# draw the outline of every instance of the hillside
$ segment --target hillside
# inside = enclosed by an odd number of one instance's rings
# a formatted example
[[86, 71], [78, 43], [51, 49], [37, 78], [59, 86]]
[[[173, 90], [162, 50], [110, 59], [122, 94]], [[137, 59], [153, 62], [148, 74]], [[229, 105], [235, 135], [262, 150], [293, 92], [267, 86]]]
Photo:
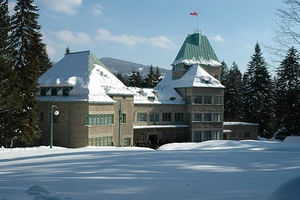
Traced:
[[[105, 65], [107, 67], [115, 74], [120, 73], [124, 75], [128, 75], [133, 70], [139, 70], [142, 77], [145, 77], [148, 73], [150, 66], [136, 63], [122, 60], [114, 58], [106, 57], [104, 57], [100, 59]], [[168, 71], [167, 69], [161, 68], [159, 67], [160, 72], [162, 76], [165, 76]], [[157, 66], [152, 66], [155, 67]]]

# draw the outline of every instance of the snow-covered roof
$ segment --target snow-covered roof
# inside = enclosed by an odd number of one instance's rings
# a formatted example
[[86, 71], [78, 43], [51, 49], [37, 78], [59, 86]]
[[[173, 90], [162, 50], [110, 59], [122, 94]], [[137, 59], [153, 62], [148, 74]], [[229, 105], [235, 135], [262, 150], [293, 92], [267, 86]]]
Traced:
[[186, 65], [195, 65], [193, 64], [207, 65], [217, 67], [221, 66], [221, 63], [219, 61], [211, 59], [207, 60], [202, 57], [194, 57], [190, 59], [188, 59], [180, 58], [176, 60], [172, 63], [172, 65], [176, 65], [182, 63]]
[[56, 87], [71, 86], [73, 89], [70, 91], [69, 96], [39, 96], [37, 100], [45, 101], [49, 100], [60, 101], [84, 101], [104, 103], [112, 103], [116, 102], [108, 95], [116, 94], [123, 95], [134, 95], [118, 78], [114, 76], [96, 56], [89, 51], [82, 51], [84, 52], [79, 52], [67, 54], [64, 58], [57, 63], [44, 74], [39, 78], [39, 87]]
[[193, 87], [201, 87], [220, 88], [224, 88], [224, 87], [217, 79], [212, 76], [206, 71], [198, 64], [196, 64], [191, 67], [188, 70], [181, 78], [176, 79], [172, 79], [172, 72], [169, 72], [163, 80], [158, 84], [158, 89], [162, 86], [173, 86], [174, 88]]
[[236, 126], [240, 125], [249, 126], [257, 126], [259, 125], [255, 123], [241, 122], [223, 122], [223, 125], [227, 126], [225, 125], [229, 126], [230, 125], [236, 125]]
[[180, 78], [176, 79], [172, 79], [172, 71], [169, 72], [158, 84], [155, 88], [156, 89], [158, 94], [157, 99], [160, 102], [167, 104], [183, 104], [185, 103], [181, 96], [179, 94], [175, 89], [177, 88], [194, 87], [199, 87], [208, 88], [206, 87], [215, 88], [224, 88], [224, 86], [216, 79], [204, 70], [200, 65], [196, 64], [189, 68], [189, 70]]
[[172, 71], [169, 72], [158, 84], [155, 88], [142, 88], [132, 87], [128, 88], [134, 93], [134, 103], [137, 104], [185, 104], [185, 102], [180, 95], [176, 90], [176, 88], [192, 87], [215, 88], [224, 88], [224, 86], [216, 79], [204, 70], [200, 65], [196, 64], [189, 68], [189, 70], [180, 78], [176, 79], [172, 79]]

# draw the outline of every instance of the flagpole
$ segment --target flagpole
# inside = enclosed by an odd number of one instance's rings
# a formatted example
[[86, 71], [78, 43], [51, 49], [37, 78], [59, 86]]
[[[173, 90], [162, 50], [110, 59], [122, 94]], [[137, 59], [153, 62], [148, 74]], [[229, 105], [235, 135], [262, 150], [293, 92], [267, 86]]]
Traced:
[[197, 30], [199, 34], [200, 30], [199, 32], [198, 19], [199, 12], [197, 8]]

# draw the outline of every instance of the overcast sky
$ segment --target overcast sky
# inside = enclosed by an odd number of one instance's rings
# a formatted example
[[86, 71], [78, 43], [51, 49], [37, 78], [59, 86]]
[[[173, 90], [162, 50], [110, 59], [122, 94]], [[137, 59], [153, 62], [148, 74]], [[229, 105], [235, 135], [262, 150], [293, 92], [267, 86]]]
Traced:
[[[170, 65], [174, 60], [187, 34], [193, 33], [196, 26], [197, 17], [189, 15], [190, 12], [199, 10], [199, 26], [201, 33], [207, 36], [220, 61], [224, 60], [229, 66], [235, 60], [242, 72], [244, 72], [252, 54], [256, 42], [261, 43], [264, 57], [269, 61], [269, 57], [263, 45], [272, 45], [274, 23], [276, 9], [284, 7], [283, 0], [36, 0], [35, 4], [39, 5], [39, 21], [42, 27], [42, 31], [49, 55], [52, 61], [58, 61], [63, 57], [65, 49], [68, 45], [72, 51], [90, 50], [99, 57], [112, 57], [144, 64], [150, 64], [170, 69]], [[10, 6], [13, 7], [14, 2], [10, 0]]]

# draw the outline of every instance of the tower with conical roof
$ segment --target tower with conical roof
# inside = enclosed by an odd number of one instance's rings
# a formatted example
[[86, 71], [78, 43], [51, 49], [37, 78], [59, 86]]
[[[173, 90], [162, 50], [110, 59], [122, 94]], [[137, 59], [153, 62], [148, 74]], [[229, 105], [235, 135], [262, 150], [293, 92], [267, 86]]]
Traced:
[[172, 78], [175, 79], [179, 78], [188, 71], [189, 68], [195, 64], [199, 65], [214, 77], [219, 80], [221, 71], [221, 64], [218, 59], [215, 53], [206, 36], [199, 33], [190, 34], [187, 36], [172, 65], [173, 74]]
[[[189, 126], [188, 130], [189, 136], [189, 140], [196, 142], [211, 140], [218, 140], [222, 138], [224, 105], [223, 106], [224, 86], [220, 84], [221, 64], [207, 38], [207, 37], [198, 32], [187, 36], [174, 61], [172, 64], [172, 72], [165, 77], [157, 86], [158, 93], [167, 96], [167, 92], [171, 87], [178, 93], [185, 103], [184, 109], [186, 122]], [[166, 92], [165, 88], [169, 88]]]

